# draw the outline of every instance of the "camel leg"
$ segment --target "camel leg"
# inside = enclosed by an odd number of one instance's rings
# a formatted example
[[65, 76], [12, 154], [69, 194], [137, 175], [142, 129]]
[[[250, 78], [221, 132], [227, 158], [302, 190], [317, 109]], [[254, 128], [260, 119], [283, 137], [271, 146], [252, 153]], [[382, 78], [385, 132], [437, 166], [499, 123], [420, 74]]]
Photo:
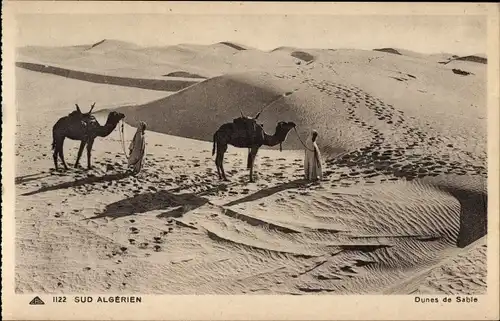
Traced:
[[220, 162], [219, 158], [220, 158], [219, 154], [218, 152], [216, 156], [215, 163], [219, 179], [222, 179], [220, 168], [219, 166]]
[[[217, 152], [215, 160], [215, 163], [219, 179], [222, 179], [220, 167], [221, 160], [221, 156], [219, 148], [218, 147], [216, 152]], [[215, 150], [215, 142], [214, 144], [214, 152]], [[223, 155], [222, 156], [223, 158]]]
[[252, 165], [251, 164], [251, 150], [249, 147], [248, 151], [247, 162], [247, 169], [250, 169]]
[[87, 143], [87, 168], [90, 170], [92, 168], [91, 163], [91, 153], [94, 141], [94, 139], [89, 139]]
[[79, 167], [80, 158], [81, 158], [85, 145], [86, 145], [86, 141], [85, 140], [81, 141], [81, 142], [77, 156], [77, 158], [74, 167], [77, 168]]
[[254, 182], [253, 176], [253, 172], [254, 162], [258, 151], [258, 147], [252, 147], [250, 153], [249, 152], [250, 164], [250, 182]]
[[68, 170], [68, 167], [66, 163], [65, 164], [64, 153], [64, 138], [61, 140], [60, 140], [59, 144], [56, 145], [58, 152], [58, 154], [60, 158], [65, 169], [66, 170]]
[[67, 169], [68, 171], [68, 167], [66, 163], [65, 162], [63, 148], [63, 147], [62, 145], [59, 151], [59, 155], [61, 159], [63, 165], [66, 171]]
[[[223, 165], [224, 155], [227, 150], [227, 145], [218, 144], [216, 162], [217, 168], [219, 173], [219, 177], [223, 179], [224, 181], [228, 181], [227, 177], [226, 177]], [[220, 169], [220, 173], [219, 171]]]
[[220, 165], [223, 178], [224, 181], [229, 181], [229, 178], [228, 180], [225, 174], [224, 165], [223, 167], [223, 163], [222, 161]]
[[58, 169], [58, 163], [57, 159], [58, 155], [58, 144], [57, 141], [54, 145], [53, 152], [53, 157], [54, 167], [57, 172]]

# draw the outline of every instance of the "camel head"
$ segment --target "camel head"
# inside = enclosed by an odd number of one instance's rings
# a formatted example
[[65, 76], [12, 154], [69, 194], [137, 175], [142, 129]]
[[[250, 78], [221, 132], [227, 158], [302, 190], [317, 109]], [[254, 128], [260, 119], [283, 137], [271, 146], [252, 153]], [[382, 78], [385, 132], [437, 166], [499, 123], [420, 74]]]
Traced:
[[119, 121], [125, 118], [125, 115], [122, 113], [117, 112], [115, 111], [111, 111], [108, 116], [107, 121], [106, 123], [111, 124], [118, 124]]
[[290, 130], [296, 127], [296, 124], [293, 122], [287, 122], [281, 121], [277, 124], [275, 136], [279, 139], [278, 140], [280, 147], [280, 151], [282, 151], [282, 144], [286, 138]]
[[278, 131], [283, 131], [287, 132], [296, 127], [296, 124], [293, 122], [289, 122], [282, 121], [278, 122], [276, 129]]

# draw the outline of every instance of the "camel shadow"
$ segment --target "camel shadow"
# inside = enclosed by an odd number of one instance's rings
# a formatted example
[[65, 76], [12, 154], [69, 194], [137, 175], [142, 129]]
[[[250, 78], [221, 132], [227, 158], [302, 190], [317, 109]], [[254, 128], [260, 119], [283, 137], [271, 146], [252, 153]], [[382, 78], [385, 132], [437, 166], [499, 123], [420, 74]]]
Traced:
[[157, 210], [168, 210], [157, 215], [158, 218], [178, 218], [182, 216], [186, 213], [203, 205], [209, 202], [207, 199], [197, 196], [196, 194], [190, 193], [175, 195], [171, 191], [164, 190], [154, 193], [147, 193], [141, 194], [112, 203], [106, 206], [103, 212], [95, 216], [84, 219], [87, 220], [105, 218], [115, 219]]
[[50, 186], [42, 187], [39, 189], [34, 191], [21, 194], [23, 196], [28, 196], [37, 194], [45, 192], [58, 190], [81, 186], [89, 184], [106, 182], [118, 180], [126, 178], [133, 174], [130, 172], [124, 172], [122, 173], [118, 173], [101, 176], [90, 176], [86, 178], [81, 179], [69, 182], [66, 182]]
[[312, 182], [304, 179], [298, 179], [292, 181], [258, 191], [245, 197], [232, 201], [223, 205], [224, 206], [230, 206], [237, 205], [242, 203], [254, 201], [263, 198], [270, 196], [274, 194], [285, 190], [294, 188], [303, 187], [316, 184]]

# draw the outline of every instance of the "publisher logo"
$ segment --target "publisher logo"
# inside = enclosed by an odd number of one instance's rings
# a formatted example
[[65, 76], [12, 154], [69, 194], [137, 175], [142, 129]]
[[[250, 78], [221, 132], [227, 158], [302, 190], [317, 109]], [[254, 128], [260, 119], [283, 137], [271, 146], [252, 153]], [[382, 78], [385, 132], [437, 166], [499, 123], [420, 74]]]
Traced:
[[31, 300], [29, 304], [32, 305], [43, 305], [45, 304], [42, 299], [37, 296]]

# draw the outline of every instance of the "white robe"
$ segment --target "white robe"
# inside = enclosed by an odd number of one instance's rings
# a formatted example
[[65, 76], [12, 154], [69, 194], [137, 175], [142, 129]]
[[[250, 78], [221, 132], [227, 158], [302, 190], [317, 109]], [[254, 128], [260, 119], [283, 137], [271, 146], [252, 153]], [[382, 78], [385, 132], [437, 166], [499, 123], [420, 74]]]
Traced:
[[316, 143], [312, 141], [312, 132], [306, 141], [306, 145], [304, 162], [305, 180], [313, 180], [322, 179], [323, 177], [321, 159], [321, 154], [318, 147]]
[[128, 161], [128, 168], [132, 167], [134, 172], [138, 173], [141, 169], [143, 164], [143, 160], [145, 152], [145, 133], [143, 133], [141, 126], [139, 126], [129, 147], [130, 155]]

